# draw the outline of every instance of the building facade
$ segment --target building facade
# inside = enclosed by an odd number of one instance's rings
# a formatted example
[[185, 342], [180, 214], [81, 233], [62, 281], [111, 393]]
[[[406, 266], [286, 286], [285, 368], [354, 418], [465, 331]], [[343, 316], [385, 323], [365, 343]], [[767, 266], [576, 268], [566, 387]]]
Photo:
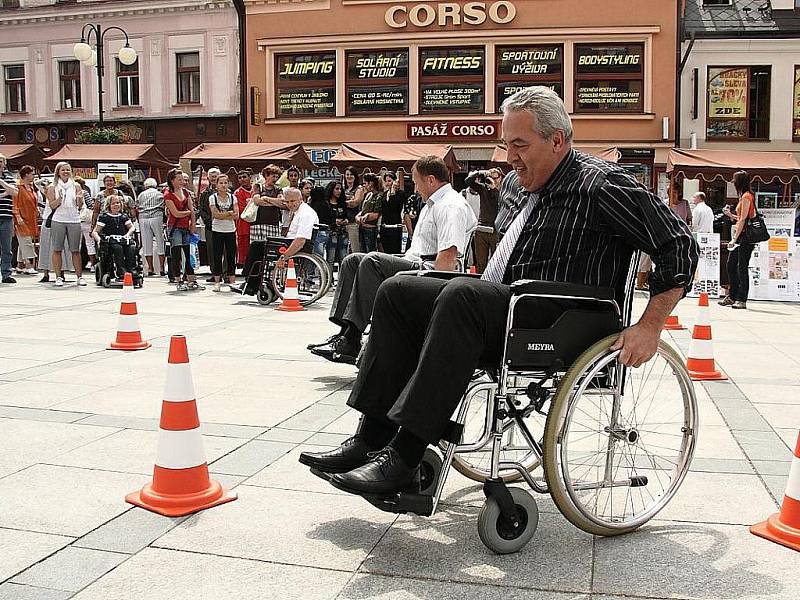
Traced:
[[625, 162], [651, 187], [658, 188], [668, 149], [674, 142], [678, 1], [612, 0], [602, 3], [602, 10], [588, 10], [584, 0], [487, 1], [442, 3], [394, 0], [246, 0], [247, 107], [248, 141], [300, 142], [314, 148], [331, 148], [342, 142], [453, 142], [459, 161], [469, 167], [487, 163], [501, 135], [498, 109], [504, 98], [526, 85], [549, 85], [562, 96], [574, 121], [576, 145], [588, 147], [619, 147]]
[[[736, 150], [791, 151], [800, 159], [800, 3], [796, 0], [735, 0], [686, 0], [685, 16], [683, 20], [682, 45], [685, 64], [681, 74], [681, 90], [680, 147], [687, 148]], [[772, 183], [757, 182], [759, 199], [779, 197], [778, 203], [788, 208], [794, 200], [795, 191], [777, 181]], [[715, 182], [698, 182], [716, 206], [737, 197], [731, 185], [720, 180]], [[772, 205], [765, 200], [764, 208], [778, 208]]]
[[75, 134], [98, 121], [98, 87], [96, 69], [81, 63], [73, 55], [73, 45], [81, 39], [81, 29], [86, 22], [125, 29], [138, 58], [132, 66], [123, 65], [117, 57], [125, 41], [123, 33], [111, 29], [105, 37], [104, 114], [106, 125], [120, 126], [127, 141], [155, 144], [164, 155], [173, 160], [199, 143], [209, 141], [240, 141], [239, 27], [232, 0], [119, 0], [68, 2], [52, 0], [4, 0], [0, 13], [0, 75], [4, 87], [0, 99], [0, 134], [6, 143], [34, 143], [50, 151], [75, 141]]

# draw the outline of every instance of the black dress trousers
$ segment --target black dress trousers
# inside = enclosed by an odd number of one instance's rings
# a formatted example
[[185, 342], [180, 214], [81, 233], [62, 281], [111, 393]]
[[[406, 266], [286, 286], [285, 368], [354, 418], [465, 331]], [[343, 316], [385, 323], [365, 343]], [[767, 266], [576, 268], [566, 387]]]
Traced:
[[[437, 443], [464, 393], [475, 369], [487, 365], [499, 366], [502, 356], [508, 307], [511, 295], [509, 286], [463, 277], [446, 281], [433, 278], [400, 275], [390, 278], [381, 285], [376, 296], [370, 336], [359, 372], [347, 404], [372, 418], [387, 420], [404, 427], [430, 444]], [[565, 310], [565, 304], [553, 300], [536, 298], [526, 301], [525, 316], [520, 325], [527, 327], [548, 327]]]

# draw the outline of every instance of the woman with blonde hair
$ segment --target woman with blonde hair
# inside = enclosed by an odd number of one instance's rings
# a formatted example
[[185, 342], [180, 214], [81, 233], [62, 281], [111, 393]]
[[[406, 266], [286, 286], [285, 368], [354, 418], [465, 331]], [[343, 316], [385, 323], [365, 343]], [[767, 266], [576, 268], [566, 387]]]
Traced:
[[46, 189], [46, 196], [48, 204], [52, 209], [51, 239], [52, 257], [51, 263], [56, 275], [55, 286], [60, 287], [64, 284], [62, 265], [62, 253], [68, 245], [72, 255], [72, 261], [77, 277], [77, 286], [87, 286], [82, 274], [82, 262], [80, 250], [81, 244], [81, 230], [80, 211], [84, 206], [83, 190], [77, 182], [73, 179], [71, 166], [66, 162], [59, 162], [56, 166], [54, 174], [54, 182]]

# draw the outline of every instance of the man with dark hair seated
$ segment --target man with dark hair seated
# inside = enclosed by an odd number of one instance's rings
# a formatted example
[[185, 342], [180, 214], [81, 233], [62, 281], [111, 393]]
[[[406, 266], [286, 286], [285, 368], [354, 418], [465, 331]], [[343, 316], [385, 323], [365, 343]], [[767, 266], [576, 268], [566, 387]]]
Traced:
[[[411, 246], [403, 257], [377, 252], [349, 254], [342, 262], [329, 320], [340, 328], [339, 332], [321, 344], [313, 344], [308, 347], [312, 353], [332, 361], [354, 364], [361, 348], [361, 337], [371, 317], [375, 296], [381, 283], [398, 272], [422, 267], [443, 270], [456, 270], [458, 258], [464, 254], [471, 235], [477, 226], [477, 219], [464, 199], [449, 183], [449, 171], [443, 160], [433, 155], [418, 159], [412, 169], [412, 176], [417, 190], [425, 201]], [[432, 263], [423, 264], [424, 256], [436, 256]]]
[[[427, 445], [438, 443], [476, 368], [485, 364], [498, 365], [502, 357], [511, 282], [523, 279], [546, 280], [622, 290], [634, 249], [649, 253], [657, 267], [650, 277], [650, 299], [640, 321], [621, 332], [612, 350], [621, 350], [619, 362], [636, 368], [655, 355], [664, 321], [692, 281], [698, 258], [697, 245], [685, 224], [623, 168], [572, 149], [572, 123], [561, 99], [545, 86], [522, 89], [503, 103], [503, 136], [514, 173], [510, 174], [526, 190], [523, 200], [501, 199], [515, 210], [505, 234], [481, 278], [458, 277], [448, 281], [429, 277], [395, 277], [383, 282], [376, 296], [370, 340], [347, 405], [364, 414], [355, 435], [330, 452], [301, 454], [299, 462], [331, 475], [330, 482], [339, 489], [368, 496], [385, 496], [403, 490], [413, 481]], [[548, 328], [569, 305], [569, 301], [530, 297], [524, 327]], [[504, 191], [515, 187], [504, 181]]]

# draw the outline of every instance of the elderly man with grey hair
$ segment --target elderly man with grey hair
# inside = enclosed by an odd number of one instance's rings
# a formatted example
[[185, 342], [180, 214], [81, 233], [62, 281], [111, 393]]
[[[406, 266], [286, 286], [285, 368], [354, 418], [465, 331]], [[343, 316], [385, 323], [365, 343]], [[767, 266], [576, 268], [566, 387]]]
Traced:
[[313, 253], [311, 243], [314, 227], [319, 224], [319, 218], [317, 214], [307, 203], [303, 202], [302, 193], [297, 187], [286, 187], [283, 192], [289, 215], [289, 224], [286, 237], [293, 240], [277, 263], [278, 267], [282, 267], [284, 262], [299, 252]]
[[[570, 283], [614, 289], [620, 306], [629, 267], [635, 248], [649, 253], [657, 267], [650, 278], [650, 300], [638, 322], [621, 332], [612, 349], [621, 350], [619, 361], [636, 368], [655, 354], [665, 320], [692, 281], [698, 258], [697, 246], [686, 225], [623, 168], [572, 149], [572, 123], [561, 99], [549, 88], [538, 86], [523, 89], [503, 102], [502, 132], [514, 178], [523, 192], [513, 199], [512, 220], [481, 278], [460, 277], [448, 280], [419, 277], [390, 277], [380, 287], [375, 301], [370, 339], [347, 404], [364, 414], [356, 434], [331, 452], [301, 454], [300, 463], [331, 474], [330, 483], [343, 491], [364, 495], [390, 495], [407, 487], [413, 479], [428, 444], [438, 444], [478, 365], [499, 365], [502, 356], [512, 281], [527, 279]], [[572, 303], [554, 298], [533, 297], [515, 326], [527, 329], [549, 328]]]
[[136, 205], [144, 255], [148, 267], [147, 276], [154, 276], [154, 245], [159, 261], [159, 276], [165, 276], [165, 242], [163, 230], [164, 225], [165, 205], [163, 194], [157, 189], [158, 185], [156, 179], [149, 178], [144, 181], [144, 190], [137, 196]]

